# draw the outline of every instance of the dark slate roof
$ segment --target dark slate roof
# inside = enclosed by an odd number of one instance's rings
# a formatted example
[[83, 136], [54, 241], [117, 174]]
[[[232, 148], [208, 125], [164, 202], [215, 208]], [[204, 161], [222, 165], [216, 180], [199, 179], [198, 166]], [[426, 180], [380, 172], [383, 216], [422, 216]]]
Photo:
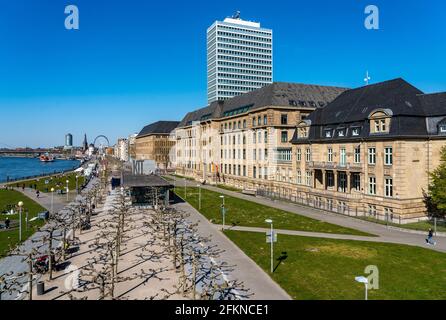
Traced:
[[122, 176], [122, 185], [125, 187], [173, 187], [173, 185], [169, 182], [161, 177], [157, 175], [136, 175], [128, 173], [124, 173]]
[[211, 119], [218, 118], [221, 112], [223, 102], [219, 101], [221, 102], [214, 102], [210, 105], [206, 107], [187, 113], [185, 117], [183, 119], [178, 126], [179, 127], [183, 127], [192, 125], [193, 122], [198, 121], [203, 121]]
[[446, 115], [446, 91], [441, 93], [427, 94], [421, 95], [420, 94], [419, 99], [423, 108], [424, 112], [426, 116], [439, 116]]
[[244, 109], [243, 113], [268, 106], [277, 106], [295, 108], [320, 108], [325, 106], [348, 88], [293, 83], [276, 82], [262, 88], [246, 93], [224, 101], [217, 101], [212, 103], [208, 106], [188, 113], [180, 123], [179, 127], [189, 126], [195, 121], [202, 121], [224, 117], [233, 110]]
[[324, 107], [330, 102], [334, 100], [337, 96], [348, 89], [338, 87], [292, 83], [277, 82], [251, 92], [246, 93], [228, 100], [224, 101], [223, 113], [244, 106], [250, 106], [250, 111], [267, 106], [274, 106], [319, 108]]
[[[313, 141], [342, 141], [356, 139], [367, 139], [426, 136], [430, 132], [438, 132], [435, 128], [441, 120], [441, 115], [446, 116], [446, 93], [432, 94], [425, 94], [401, 78], [399, 78], [346, 91], [340, 95], [323, 109], [316, 109], [307, 118], [311, 123], [308, 139], [298, 138], [296, 131], [291, 141], [295, 143]], [[370, 134], [370, 124], [368, 120], [370, 113], [378, 109], [389, 110], [392, 116], [389, 134]], [[341, 128], [347, 128], [346, 136], [340, 138], [334, 130], [331, 138], [325, 138], [325, 130], [329, 129], [336, 130]], [[360, 127], [360, 135], [352, 137], [352, 127]], [[439, 117], [429, 122], [430, 117]]]
[[159, 121], [148, 125], [144, 127], [138, 135], [137, 138], [140, 137], [156, 134], [169, 134], [177, 127], [180, 122], [176, 121]]

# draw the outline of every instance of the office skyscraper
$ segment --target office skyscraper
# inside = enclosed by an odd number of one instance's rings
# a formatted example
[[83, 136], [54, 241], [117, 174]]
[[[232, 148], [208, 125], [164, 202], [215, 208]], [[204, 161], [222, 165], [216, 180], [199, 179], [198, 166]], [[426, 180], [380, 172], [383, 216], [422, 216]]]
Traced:
[[240, 13], [239, 12], [231, 18], [226, 18], [223, 22], [219, 21], [214, 22], [207, 30], [207, 69], [208, 103], [218, 100], [226, 100], [238, 95], [263, 87], [273, 82], [273, 49], [272, 30], [261, 28], [260, 23], [245, 21], [240, 18]]

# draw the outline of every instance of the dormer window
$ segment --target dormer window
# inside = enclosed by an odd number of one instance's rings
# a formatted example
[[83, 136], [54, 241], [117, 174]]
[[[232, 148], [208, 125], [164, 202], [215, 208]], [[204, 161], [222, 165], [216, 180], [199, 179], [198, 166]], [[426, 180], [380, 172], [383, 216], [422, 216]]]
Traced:
[[369, 115], [370, 123], [370, 133], [373, 134], [384, 134], [389, 133], [390, 126], [391, 122], [391, 118], [393, 114], [391, 110], [389, 109], [377, 109], [379, 110], [375, 110]]
[[355, 127], [353, 128], [352, 129], [352, 136], [359, 136], [360, 134], [360, 129], [359, 127]]
[[439, 125], [439, 133], [446, 134], [446, 124], [441, 124], [443, 125]]
[[332, 129], [326, 129], [325, 132], [325, 137], [327, 138], [331, 138], [332, 136]]
[[342, 128], [343, 129], [338, 129], [337, 132], [338, 137], [345, 137], [345, 135], [346, 129]]

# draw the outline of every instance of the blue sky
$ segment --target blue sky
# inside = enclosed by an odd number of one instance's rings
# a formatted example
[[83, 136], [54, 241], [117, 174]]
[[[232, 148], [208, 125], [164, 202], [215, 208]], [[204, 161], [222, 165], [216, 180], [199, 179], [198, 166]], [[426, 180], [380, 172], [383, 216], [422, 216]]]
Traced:
[[[71, 132], [74, 136], [74, 144], [80, 144], [85, 131], [90, 139], [103, 133], [112, 140], [140, 130], [144, 125], [161, 119], [180, 120], [187, 111], [206, 105], [206, 28], [216, 20], [221, 20], [239, 10], [243, 19], [257, 21], [274, 30], [274, 80], [354, 87], [363, 85], [364, 72], [369, 69], [373, 82], [402, 77], [426, 92], [446, 91], [446, 28], [443, 21], [446, 10], [446, 2], [441, 0], [340, 0], [224, 1], [71, 0], [0, 0], [0, 146], [42, 146], [63, 145], [64, 133]], [[70, 4], [78, 5], [80, 13], [80, 31], [69, 31], [64, 28], [64, 7]], [[371, 31], [364, 28], [364, 8], [371, 3], [380, 8], [380, 30]]]

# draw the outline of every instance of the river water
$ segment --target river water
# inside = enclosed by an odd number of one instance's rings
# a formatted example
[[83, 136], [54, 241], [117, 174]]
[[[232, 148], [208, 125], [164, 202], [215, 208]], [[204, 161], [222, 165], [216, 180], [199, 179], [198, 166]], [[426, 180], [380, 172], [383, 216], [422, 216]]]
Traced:
[[46, 175], [75, 169], [80, 166], [80, 162], [76, 160], [56, 160], [53, 162], [45, 163], [36, 158], [27, 158], [5, 157], [0, 157], [0, 182], [6, 182], [8, 178], [16, 180], [17, 179], [26, 178], [41, 175]]

